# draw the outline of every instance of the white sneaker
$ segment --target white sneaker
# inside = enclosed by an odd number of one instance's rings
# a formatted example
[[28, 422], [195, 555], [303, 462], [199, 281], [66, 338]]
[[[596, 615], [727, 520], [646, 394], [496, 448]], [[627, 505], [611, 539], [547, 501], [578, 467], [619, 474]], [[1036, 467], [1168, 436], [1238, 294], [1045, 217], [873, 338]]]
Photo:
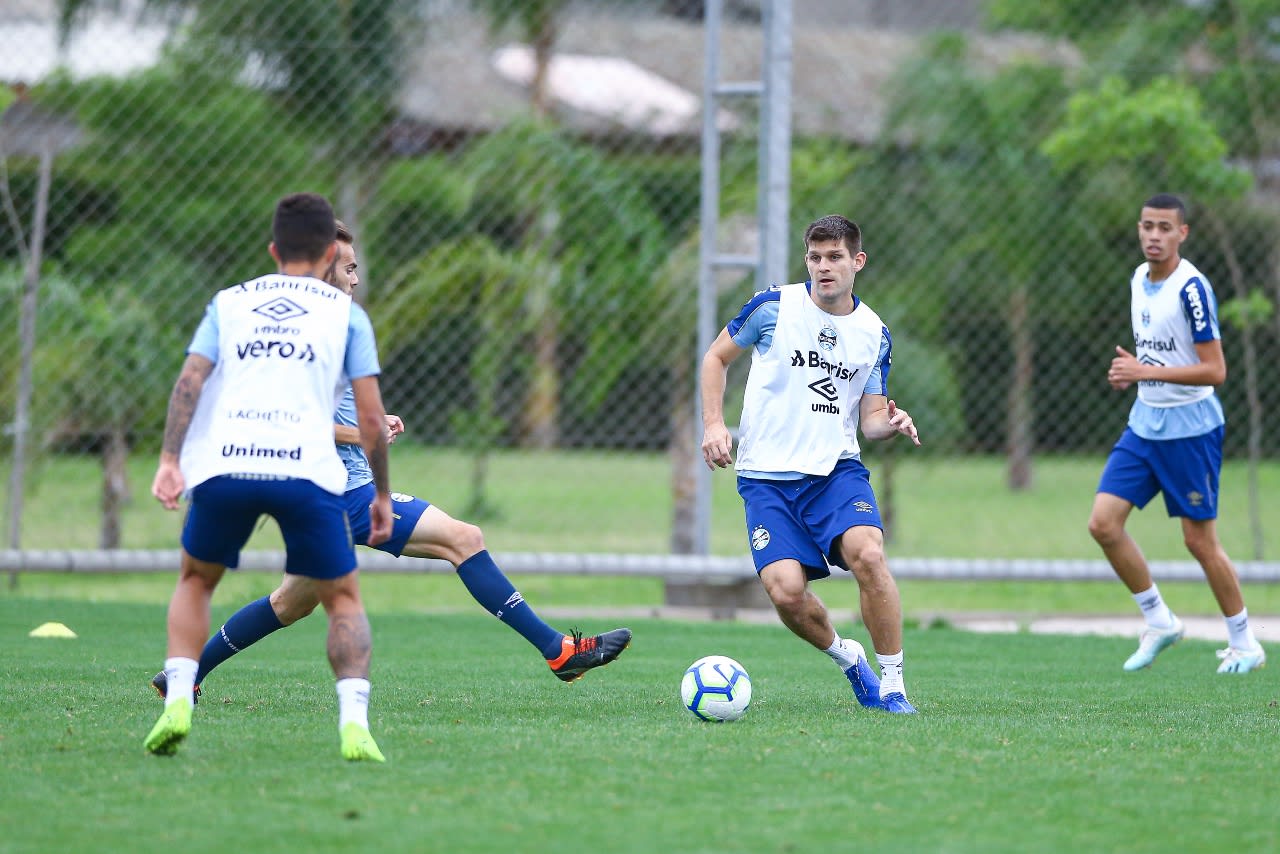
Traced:
[[1218, 673], [1244, 673], [1263, 668], [1266, 662], [1266, 655], [1260, 645], [1248, 650], [1231, 647], [1217, 651], [1217, 655], [1222, 661], [1217, 670]]
[[1164, 630], [1147, 626], [1141, 634], [1138, 649], [1124, 662], [1123, 669], [1130, 672], [1149, 667], [1160, 652], [1181, 640], [1184, 634], [1184, 625], [1178, 617], [1174, 616], [1172, 627]]

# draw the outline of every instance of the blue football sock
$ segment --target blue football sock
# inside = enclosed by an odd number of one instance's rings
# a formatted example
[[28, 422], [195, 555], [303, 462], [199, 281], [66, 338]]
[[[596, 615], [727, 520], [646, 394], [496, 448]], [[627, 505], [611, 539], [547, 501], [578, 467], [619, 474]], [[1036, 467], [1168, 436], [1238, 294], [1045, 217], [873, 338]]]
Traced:
[[283, 627], [271, 606], [269, 597], [264, 597], [243, 607], [233, 614], [207, 642], [200, 656], [196, 684], [201, 684], [207, 674], [227, 659], [266, 636]]
[[467, 590], [483, 607], [517, 632], [534, 646], [550, 661], [561, 654], [563, 635], [542, 621], [493, 561], [487, 550], [482, 550], [459, 565], [456, 572]]

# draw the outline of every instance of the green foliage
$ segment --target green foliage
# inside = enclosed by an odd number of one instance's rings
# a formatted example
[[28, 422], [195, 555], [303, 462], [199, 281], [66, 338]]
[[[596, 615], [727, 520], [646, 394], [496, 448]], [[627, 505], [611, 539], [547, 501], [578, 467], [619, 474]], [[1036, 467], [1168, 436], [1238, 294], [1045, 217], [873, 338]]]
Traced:
[[[77, 175], [65, 168], [69, 162], [64, 154], [53, 159], [42, 257], [47, 259], [60, 257], [69, 241], [78, 236], [82, 230], [110, 220], [114, 210], [116, 196], [113, 188]], [[0, 230], [0, 259], [20, 259], [30, 243], [34, 225], [34, 211], [36, 206], [39, 166], [38, 159], [8, 155], [1, 167], [8, 180], [8, 195], [22, 231], [13, 228], [7, 215], [1, 221], [5, 224]]]
[[[1045, 276], [1044, 255], [1027, 249], [1044, 241], [1050, 221], [1055, 244], [1082, 242], [1090, 223], [1065, 212], [1061, 202], [1067, 191], [1036, 146], [1058, 124], [1069, 91], [1062, 68], [1024, 61], [991, 71], [976, 62], [968, 39], [954, 33], [929, 38], [916, 57], [897, 71], [890, 83], [888, 113], [876, 156], [860, 173], [861, 185], [886, 188], [864, 219], [871, 262], [861, 278], [914, 307], [895, 330], [913, 332], [930, 343], [926, 364], [947, 357], [954, 361], [956, 389], [945, 390], [936, 378], [926, 399], [939, 401], [942, 424], [953, 425], [952, 401], [958, 401], [969, 419], [958, 441], [1027, 452], [1034, 436], [1021, 430], [1054, 423], [1042, 405], [1033, 404], [1042, 389], [1060, 383], [1061, 363], [1043, 364], [1036, 356], [1039, 341], [1062, 338], [1058, 326], [1081, 323], [1092, 316], [1087, 299], [1063, 302], [1054, 298], [1061, 283]], [[992, 364], [1011, 366], [979, 380], [975, 370], [989, 371]], [[1031, 370], [1012, 370], [1014, 363], [1033, 366]], [[1106, 281], [1083, 283], [1095, 290]]]
[[436, 246], [463, 237], [468, 231], [468, 212], [473, 206], [474, 186], [451, 157], [430, 155], [418, 158], [398, 160], [390, 163], [381, 178], [376, 191], [377, 204], [369, 211], [365, 233], [356, 237], [363, 254], [377, 258], [379, 267], [387, 269], [372, 286], [375, 292], [387, 287], [395, 288], [407, 269], [422, 255], [432, 251]]
[[1202, 93], [1205, 112], [1234, 152], [1251, 157], [1264, 156], [1277, 130], [1275, 111], [1265, 107], [1265, 95], [1280, 87], [1280, 42], [1274, 24], [1280, 12], [1278, 0], [1205, 0], [1201, 2], [1163, 2], [1159, 0], [1119, 3], [1108, 0], [1045, 0], [1031, 4], [1016, 0], [995, 0], [987, 4], [988, 22], [993, 28], [1031, 30], [1072, 40], [1088, 54], [1083, 79], [1120, 75], [1132, 85], [1142, 86], [1163, 75], [1175, 76]]
[[1207, 199], [1236, 198], [1250, 187], [1250, 174], [1245, 170], [1227, 165], [1225, 143], [1205, 116], [1196, 91], [1169, 78], [1159, 78], [1141, 89], [1133, 90], [1120, 78], [1110, 77], [1096, 89], [1073, 95], [1062, 127], [1042, 143], [1041, 150], [1062, 170], [1082, 170], [1117, 162], [1150, 186], [1163, 187]]
[[472, 494], [465, 505], [473, 512], [491, 516], [492, 502], [486, 495], [487, 455], [495, 448], [509, 422], [501, 416], [499, 393], [516, 356], [521, 331], [527, 331], [528, 316], [521, 311], [522, 300], [544, 263], [532, 251], [521, 256], [505, 254], [483, 237], [470, 236], [436, 246], [420, 258], [403, 276], [399, 287], [377, 303], [374, 310], [384, 361], [413, 363], [421, 350], [422, 330], [460, 328], [466, 331], [450, 347], [465, 366], [470, 395], [453, 397], [451, 408], [441, 407], [453, 437], [473, 461]]
[[[159, 321], [148, 301], [128, 286], [113, 283], [102, 288], [49, 270], [41, 279], [37, 313], [37, 337], [33, 363], [33, 426], [36, 443], [61, 442], [75, 446], [115, 429], [154, 438], [163, 422], [168, 390], [176, 373], [156, 370], [157, 353], [182, 351], [173, 329]], [[11, 309], [6, 315], [17, 317], [22, 276], [15, 270], [0, 277], [0, 294]], [[6, 377], [5, 410], [10, 410], [18, 363], [15, 343], [12, 379]]]
[[[618, 327], [650, 317], [657, 297], [648, 284], [669, 257], [669, 237], [645, 194], [629, 175], [592, 148], [573, 141], [553, 127], [532, 123], [514, 125], [481, 140], [459, 154], [425, 158], [412, 166], [396, 166], [384, 177], [391, 206], [371, 219], [371, 242], [378, 247], [398, 243], [407, 262], [392, 272], [389, 282], [372, 290], [371, 309], [388, 324], [381, 337], [397, 347], [407, 339], [397, 330], [410, 329], [420, 338], [428, 316], [442, 313], [430, 294], [467, 292], [489, 273], [470, 271], [471, 265], [498, 270], [514, 307], [495, 334], [506, 337], [515, 354], [528, 351], [514, 335], [531, 335], [543, 322], [558, 330], [574, 330], [574, 350], [562, 355], [570, 376], [566, 398], [583, 401], [588, 409], [600, 404], [639, 351], [640, 340], [617, 335]], [[449, 285], [429, 270], [433, 265], [456, 272], [463, 285]], [[509, 357], [501, 362], [505, 370], [526, 368], [525, 364]], [[435, 353], [415, 349], [419, 358], [448, 358], [438, 347]], [[460, 245], [480, 253], [475, 259], [458, 253]], [[422, 242], [403, 239], [406, 225]]]
[[[909, 323], [894, 324], [889, 315], [885, 320], [891, 329], [902, 330], [893, 334], [894, 364], [889, 377], [889, 397], [895, 399], [902, 408], [909, 410], [922, 435], [924, 444], [921, 449], [913, 449], [911, 453], [941, 454], [953, 451], [964, 435], [965, 430], [960, 381], [948, 350], [912, 333]], [[863, 441], [864, 447], [873, 444]]]
[[[332, 195], [334, 168], [317, 160], [309, 137], [279, 119], [279, 111], [270, 98], [203, 67], [176, 59], [124, 80], [99, 79], [78, 83], [59, 77], [39, 93], [50, 106], [75, 113], [91, 134], [91, 141], [65, 157], [61, 168], [110, 192], [114, 200], [110, 218], [103, 224], [117, 249], [105, 257], [124, 257], [133, 269], [144, 268], [159, 256], [185, 258], [192, 307], [201, 306], [218, 287], [259, 274], [271, 264], [265, 250], [270, 238], [270, 215], [279, 196], [303, 188]], [[70, 271], [90, 276], [99, 274], [89, 259]]]
[[986, 0], [985, 11], [988, 25], [994, 29], [1009, 29], [1039, 32], [1061, 37], [1076, 38], [1099, 29], [1116, 26], [1141, 10], [1149, 13], [1170, 4], [1156, 0], [1139, 0], [1127, 3], [1117, 3], [1106, 0], [1044, 0], [1034, 3], [1028, 3], [1021, 0]]
[[1224, 322], [1242, 329], [1261, 326], [1269, 322], [1275, 313], [1275, 306], [1263, 289], [1251, 289], [1247, 296], [1226, 301], [1220, 306], [1219, 315]]
[[55, 411], [42, 414], [73, 433], [93, 433], [107, 424], [125, 424], [146, 439], [159, 435], [169, 388], [204, 304], [219, 287], [257, 275], [269, 266], [270, 213], [280, 195], [304, 186], [327, 192], [329, 170], [316, 164], [310, 144], [279, 117], [271, 99], [201, 65], [177, 58], [123, 81], [102, 78], [81, 82], [55, 76], [36, 92], [48, 107], [76, 115], [87, 131], [87, 142], [58, 159], [58, 172], [95, 206], [80, 205], [80, 217], [69, 237], [51, 246], [67, 284], [42, 284], [42, 317], [65, 327], [60, 332], [45, 326], [40, 346], [60, 353], [72, 340], [88, 341], [91, 353], [77, 359], [63, 359], [55, 382], [45, 387]]
[[523, 40], [533, 43], [553, 30], [557, 17], [568, 4], [568, 0], [524, 0], [515, 4], [509, 0], [471, 0], [472, 5], [482, 10], [489, 19], [492, 31], [496, 33], [509, 26], [514, 26]]

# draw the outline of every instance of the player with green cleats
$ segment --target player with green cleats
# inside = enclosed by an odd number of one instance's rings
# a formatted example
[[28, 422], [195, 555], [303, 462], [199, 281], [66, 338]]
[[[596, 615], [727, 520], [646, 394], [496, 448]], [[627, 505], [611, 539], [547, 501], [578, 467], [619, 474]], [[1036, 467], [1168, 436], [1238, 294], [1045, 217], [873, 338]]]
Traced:
[[148, 752], [158, 755], [171, 755], [175, 753], [178, 746], [190, 732], [193, 708], [192, 701], [186, 698], [180, 698], [167, 705], [145, 740], [144, 747]]
[[355, 721], [348, 721], [341, 729], [341, 752], [344, 759], [355, 761], [369, 760], [379, 762], [386, 762], [385, 758], [369, 732], [368, 728]]

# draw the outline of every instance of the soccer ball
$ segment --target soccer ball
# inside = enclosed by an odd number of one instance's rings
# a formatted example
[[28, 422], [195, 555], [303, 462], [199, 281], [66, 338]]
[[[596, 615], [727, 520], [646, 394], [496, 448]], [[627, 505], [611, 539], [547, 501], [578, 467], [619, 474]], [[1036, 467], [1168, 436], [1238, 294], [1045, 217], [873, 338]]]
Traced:
[[685, 672], [681, 684], [681, 695], [685, 707], [703, 721], [724, 722], [737, 720], [745, 715], [752, 697], [752, 684], [749, 676], [743, 667], [734, 659], [720, 655], [710, 655], [693, 662]]

